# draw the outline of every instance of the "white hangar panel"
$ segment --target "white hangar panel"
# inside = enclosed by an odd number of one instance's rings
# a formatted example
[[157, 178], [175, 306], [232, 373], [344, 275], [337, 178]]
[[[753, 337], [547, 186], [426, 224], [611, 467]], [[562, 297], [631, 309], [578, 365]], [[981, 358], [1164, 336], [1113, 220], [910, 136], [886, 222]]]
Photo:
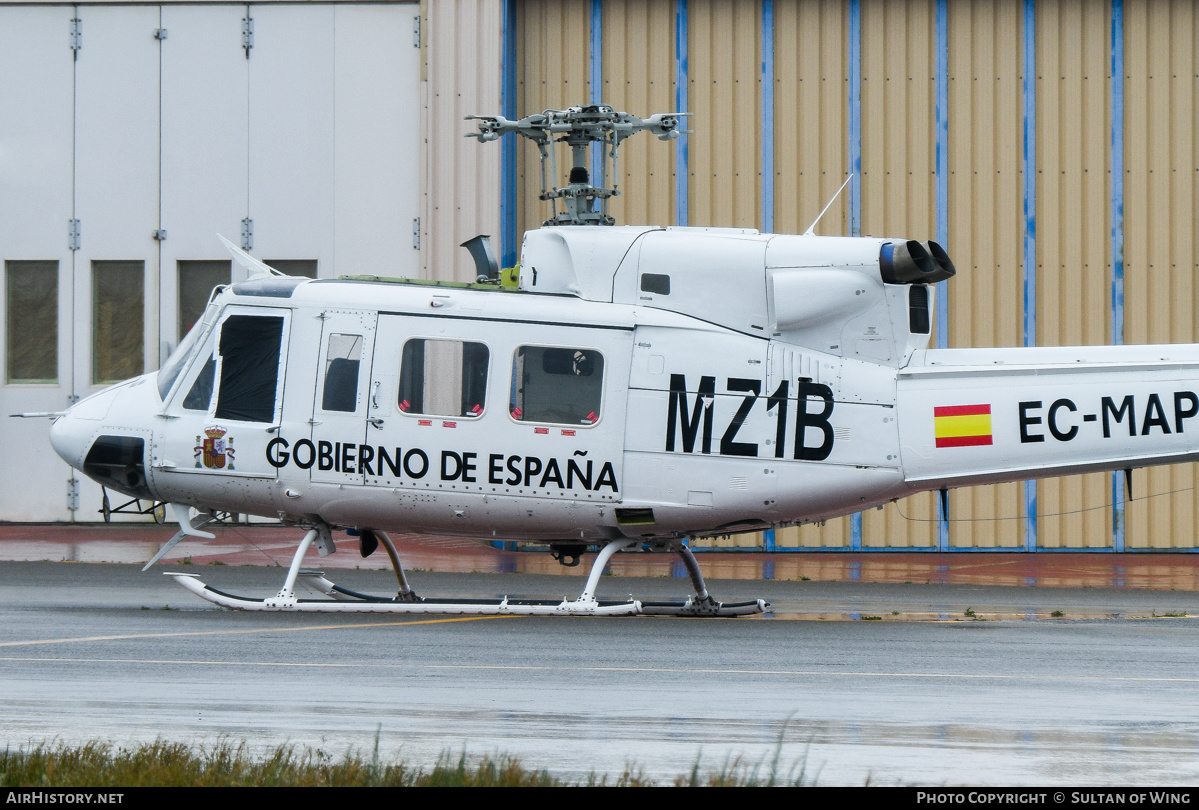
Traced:
[[22, 7], [0, 6], [0, 222], [4, 223], [0, 236], [3, 258], [70, 258], [67, 249], [67, 223], [71, 216], [71, 161], [73, 114], [72, 103], [73, 67], [68, 39], [73, 11], [68, 7]]
[[420, 48], [414, 45], [413, 23], [420, 11], [416, 3], [399, 5], [340, 5], [335, 7], [334, 226], [336, 245], [335, 266], [325, 268], [335, 274], [369, 274], [412, 277], [420, 276], [420, 251], [414, 248], [410, 233], [413, 220], [420, 216]]
[[81, 7], [78, 12], [84, 33], [76, 64], [76, 216], [84, 223], [80, 257], [145, 259], [154, 244], [152, 236], [158, 219], [158, 44], [153, 35], [158, 25], [157, 7], [123, 6], [119, 7]]
[[[153, 35], [160, 19], [156, 6], [80, 7], [82, 39], [75, 66], [75, 212], [81, 228], [79, 248], [74, 258], [74, 393], [84, 396], [114, 382], [158, 366], [152, 349], [157, 343], [158, 293], [158, 249], [152, 235], [158, 223], [158, 86], [159, 44]], [[94, 519], [103, 494], [99, 484], [78, 475], [79, 518]]]
[[[73, 10], [69, 7], [20, 7], [0, 6], [0, 269], [3, 278], [4, 314], [0, 355], [4, 375], [0, 398], [0, 413], [59, 411], [66, 407], [71, 389], [71, 318], [71, 257], [67, 237], [72, 205], [73, 60], [68, 41]], [[49, 448], [49, 419], [9, 420], [3, 433], [7, 454], [21, 463], [0, 466], [0, 518], [15, 521], [70, 519], [66, 497], [71, 471]], [[46, 368], [32, 372], [45, 378], [30, 383], [12, 379], [14, 359], [9, 356], [10, 283], [31, 290], [18, 275], [32, 269], [42, 274], [45, 310], [16, 322], [42, 325], [44, 333], [13, 335], [21, 350], [32, 346]]]
[[[157, 367], [157, 358], [145, 349], [155, 344], [157, 332], [157, 246], [152, 236], [158, 221], [158, 44], [153, 35], [158, 25], [158, 8], [128, 7], [85, 7], [78, 10], [85, 35], [76, 60], [75, 211], [81, 227], [80, 247], [75, 256], [76, 393], [82, 394], [120, 378]], [[114, 268], [108, 265], [93, 267], [93, 261], [141, 262], [141, 339], [127, 331], [136, 326], [129, 297], [138, 294], [137, 279], [127, 278], [117, 287], [95, 284], [96, 279]], [[115, 353], [110, 363], [103, 357], [105, 345], [115, 345]], [[105, 289], [110, 297], [123, 299], [105, 303]]]
[[241, 42], [245, 6], [168, 6], [162, 6], [162, 26], [168, 33], [162, 44], [162, 227], [168, 234], [161, 246], [161, 328], [158, 362], [178, 341], [178, 260], [227, 259], [228, 254], [216, 238], [217, 232], [240, 244], [241, 222], [247, 215], [247, 120], [248, 62]]
[[333, 243], [334, 15], [333, 6], [251, 6], [254, 28], [254, 44], [249, 57], [249, 214], [254, 223], [253, 254], [266, 259], [318, 259], [318, 272], [327, 275], [332, 272]]

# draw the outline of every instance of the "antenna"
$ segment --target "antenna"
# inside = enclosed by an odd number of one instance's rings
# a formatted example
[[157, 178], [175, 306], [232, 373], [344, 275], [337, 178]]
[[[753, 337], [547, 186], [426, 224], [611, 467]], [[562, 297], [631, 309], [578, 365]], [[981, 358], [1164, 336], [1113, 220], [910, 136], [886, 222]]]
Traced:
[[[551, 202], [552, 217], [543, 225], [614, 225], [615, 221], [607, 212], [607, 200], [620, 194], [617, 185], [617, 151], [623, 140], [641, 131], [651, 131], [662, 141], [672, 140], [680, 136], [679, 121], [688, 113], [661, 113], [643, 119], [601, 104], [557, 110], [548, 110], [514, 121], [498, 116], [466, 116], [466, 120], [478, 120], [478, 131], [466, 134], [483, 142], [497, 140], [504, 134], [515, 133], [536, 142], [540, 153], [541, 167], [541, 199]], [[565, 187], [547, 187], [547, 159], [550, 163], [550, 174], [556, 176], [556, 162], [550, 146], [552, 142], [565, 143], [571, 147], [572, 163]], [[593, 185], [587, 166], [588, 146], [593, 143], [601, 144], [600, 185]], [[557, 202], [563, 200], [565, 210], [560, 212]], [[609, 175], [612, 179], [611, 187], [606, 186]]]
[[836, 200], [853, 177], [853, 173], [850, 173], [845, 181], [829, 201], [809, 227], [803, 234], [803, 236], [814, 236], [814, 229], [820, 220]]

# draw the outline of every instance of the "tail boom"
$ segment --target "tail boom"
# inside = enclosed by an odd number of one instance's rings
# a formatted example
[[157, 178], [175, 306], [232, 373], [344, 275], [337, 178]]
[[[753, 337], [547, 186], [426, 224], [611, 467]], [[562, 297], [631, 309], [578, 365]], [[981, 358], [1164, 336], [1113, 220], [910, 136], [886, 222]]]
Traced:
[[897, 408], [904, 479], [913, 489], [924, 490], [1199, 460], [1199, 345], [1177, 345], [919, 351], [909, 366], [898, 373]]

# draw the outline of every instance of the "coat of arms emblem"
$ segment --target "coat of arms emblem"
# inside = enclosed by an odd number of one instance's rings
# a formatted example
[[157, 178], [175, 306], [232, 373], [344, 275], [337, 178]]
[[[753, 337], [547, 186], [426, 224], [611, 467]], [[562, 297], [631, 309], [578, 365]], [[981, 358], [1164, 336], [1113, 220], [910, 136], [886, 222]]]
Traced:
[[213, 469], [234, 469], [233, 464], [235, 453], [232, 443], [232, 437], [225, 438], [226, 430], [218, 427], [213, 427], [204, 430], [206, 438], [196, 437], [197, 444], [194, 448], [195, 466]]

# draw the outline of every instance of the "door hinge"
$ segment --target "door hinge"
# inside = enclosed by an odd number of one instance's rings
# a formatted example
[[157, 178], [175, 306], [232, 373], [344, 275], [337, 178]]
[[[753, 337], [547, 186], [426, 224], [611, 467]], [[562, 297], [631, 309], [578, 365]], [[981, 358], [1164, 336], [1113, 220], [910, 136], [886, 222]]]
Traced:
[[154, 231], [152, 235], [154, 240], [161, 241], [165, 241], [167, 238], [167, 231], [164, 229], [159, 229]]
[[70, 22], [70, 47], [72, 51], [77, 52], [81, 49], [81, 19], [77, 17], [73, 17]]
[[157, 28], [154, 32], [155, 39], [160, 40], [166, 40], [168, 35], [167, 29], [163, 28]]
[[242, 249], [246, 251], [252, 250], [253, 246], [253, 222], [251, 218], [246, 218], [242, 220], [242, 229], [241, 233], [242, 239]]
[[67, 483], [67, 510], [73, 512], [78, 510], [79, 491], [78, 484], [78, 479], [71, 477]]
[[417, 48], [421, 47], [421, 16], [417, 16], [413, 18], [413, 46]]
[[253, 46], [253, 37], [254, 23], [253, 19], [249, 16], [248, 7], [247, 8], [247, 15], [242, 21], [242, 46], [245, 50], [246, 58], [249, 59], [251, 50]]
[[80, 220], [76, 219], [69, 220], [68, 235], [68, 246], [70, 251], [76, 251], [80, 249], [81, 245], [81, 227]]
[[420, 248], [420, 218], [413, 218], [413, 248], [419, 250]]

